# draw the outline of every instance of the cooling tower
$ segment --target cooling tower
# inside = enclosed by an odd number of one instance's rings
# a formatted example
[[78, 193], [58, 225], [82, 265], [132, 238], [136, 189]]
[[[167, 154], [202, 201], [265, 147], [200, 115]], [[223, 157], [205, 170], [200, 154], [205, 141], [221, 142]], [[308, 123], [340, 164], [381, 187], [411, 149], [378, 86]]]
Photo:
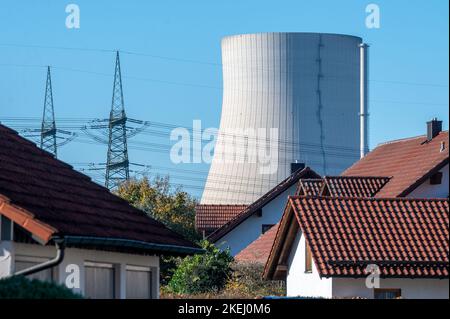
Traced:
[[[359, 37], [331, 34], [305, 33], [265, 33], [230, 36], [222, 39], [223, 80], [223, 101], [219, 133], [216, 142], [216, 148], [201, 201], [202, 204], [250, 204], [291, 174], [291, 163], [303, 163], [322, 175], [337, 175], [360, 158], [367, 148], [366, 120], [367, 110], [367, 47]], [[248, 148], [257, 144], [257, 153], [270, 154], [272, 169], [262, 169], [263, 164]], [[224, 154], [234, 153], [234, 158], [224, 160]], [[256, 138], [250, 137], [248, 130], [257, 132]]]

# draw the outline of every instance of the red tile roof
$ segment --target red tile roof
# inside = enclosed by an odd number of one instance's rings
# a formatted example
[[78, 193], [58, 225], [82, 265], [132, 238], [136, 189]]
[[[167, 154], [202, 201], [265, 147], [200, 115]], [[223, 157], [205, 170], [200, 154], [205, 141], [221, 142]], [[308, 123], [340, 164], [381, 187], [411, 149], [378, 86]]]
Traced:
[[[351, 197], [373, 197], [389, 180], [389, 178], [383, 177], [333, 177], [329, 176], [324, 179], [300, 179], [296, 195], [317, 196], [322, 195], [336, 197], [342, 196]], [[265, 234], [261, 236], [239, 253], [236, 257], [243, 261], [250, 262], [253, 257], [255, 262], [266, 262], [272, 248], [275, 237], [275, 230], [269, 234]]]
[[298, 189], [297, 187], [296, 195], [312, 196], [316, 196], [321, 194], [322, 188], [324, 183], [324, 179], [301, 179], [298, 184]]
[[374, 177], [366, 176], [368, 177], [344, 176], [326, 176], [325, 179], [325, 187], [324, 192], [320, 195], [326, 195], [334, 197], [373, 197], [389, 182], [390, 178], [388, 177]]
[[289, 247], [286, 230], [289, 225], [289, 215], [293, 215], [311, 249], [315, 264], [321, 277], [367, 277], [365, 270], [368, 264], [375, 264], [379, 266], [382, 277], [415, 278], [449, 278], [449, 201], [444, 199], [378, 199], [315, 197], [290, 197], [273, 247], [264, 274], [267, 279], [274, 276], [283, 247]]
[[306, 168], [297, 171], [288, 177], [264, 195], [256, 201], [250, 205], [238, 215], [220, 228], [215, 231], [208, 237], [212, 242], [216, 242], [243, 222], [250, 217], [256, 213], [275, 198], [291, 187], [291, 186], [296, 184], [301, 178], [306, 179], [311, 178], [316, 179], [321, 177], [307, 166]]
[[[379, 192], [375, 197], [402, 197], [406, 196], [433, 174], [449, 163], [449, 136], [448, 132], [442, 132], [428, 143], [425, 135], [423, 136], [390, 142], [381, 145], [376, 148], [365, 157], [344, 172], [343, 176], [392, 176], [392, 178]], [[440, 151], [443, 144], [444, 150]]]
[[144, 247], [153, 247], [154, 251], [190, 251], [197, 249], [197, 246], [167, 228], [159, 222], [149, 217], [143, 212], [133, 207], [122, 199], [110, 193], [107, 189], [96, 184], [88, 177], [76, 171], [70, 166], [54, 158], [48, 153], [41, 150], [32, 143], [21, 137], [14, 131], [0, 124], [0, 213], [6, 215], [24, 228], [38, 236], [42, 241], [46, 242], [53, 236], [73, 236], [73, 238], [90, 238], [98, 243], [102, 241], [115, 246], [110, 240], [120, 240], [127, 245], [140, 245]]
[[241, 212], [249, 206], [247, 205], [197, 205], [195, 211], [196, 209], [196, 227], [198, 231], [202, 232], [204, 231], [207, 235], [211, 233], [225, 224], [237, 216]]
[[276, 236], [279, 224], [277, 224], [271, 228], [248, 246], [240, 252], [235, 256], [235, 260], [239, 262], [256, 263], [265, 264], [269, 256], [272, 245]]

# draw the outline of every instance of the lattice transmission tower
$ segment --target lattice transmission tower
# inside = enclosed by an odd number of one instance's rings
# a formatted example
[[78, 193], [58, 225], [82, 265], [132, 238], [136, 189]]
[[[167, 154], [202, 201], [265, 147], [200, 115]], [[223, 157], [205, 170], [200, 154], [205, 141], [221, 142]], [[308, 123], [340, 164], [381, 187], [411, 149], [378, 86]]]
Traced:
[[45, 94], [43, 115], [41, 127], [40, 138], [40, 148], [51, 153], [57, 158], [57, 147], [56, 136], [57, 132], [54, 113], [52, 86], [50, 66], [48, 66], [47, 71], [47, 76]]
[[105, 183], [106, 187], [110, 189], [114, 188], [123, 182], [129, 179], [129, 165], [127, 143], [127, 126], [126, 128], [127, 118], [125, 113], [121, 73], [119, 51], [116, 55], [115, 73], [114, 77], [112, 103], [109, 120], [109, 133], [108, 148], [106, 168], [106, 179]]
[[20, 133], [25, 137], [30, 139], [35, 143], [40, 146], [40, 148], [52, 154], [57, 158], [57, 149], [73, 140], [77, 135], [76, 133], [58, 129], [57, 130], [54, 109], [52, 83], [50, 65], [47, 68], [47, 76], [46, 80], [44, 104], [43, 115], [40, 128], [29, 128], [21, 130]]
[[94, 164], [87, 168], [82, 169], [85, 171], [101, 171], [103, 166], [106, 173], [101, 175], [101, 179], [104, 179], [105, 186], [110, 189], [114, 189], [129, 178], [131, 173], [137, 173], [130, 169], [130, 165], [137, 165], [129, 162], [128, 153], [128, 139], [133, 138], [152, 124], [148, 121], [144, 121], [127, 117], [125, 111], [123, 92], [120, 60], [119, 51], [116, 55], [112, 102], [109, 118], [97, 119], [91, 121], [82, 128], [83, 134], [97, 143], [108, 145], [107, 162]]

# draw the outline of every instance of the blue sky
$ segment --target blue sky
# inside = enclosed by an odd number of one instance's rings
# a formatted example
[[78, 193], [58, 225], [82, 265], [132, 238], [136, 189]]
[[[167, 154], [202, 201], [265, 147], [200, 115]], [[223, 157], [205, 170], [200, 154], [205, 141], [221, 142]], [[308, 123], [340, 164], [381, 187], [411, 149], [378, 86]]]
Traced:
[[[381, 29], [369, 29], [365, 27], [365, 7], [371, 1], [349, 0], [287, 1], [239, 0], [218, 1], [204, 0], [178, 1], [108, 1], [102, 0], [44, 1], [0, 0], [0, 117], [41, 117], [45, 82], [45, 65], [52, 65], [55, 112], [58, 118], [104, 118], [108, 116], [111, 101], [114, 60], [114, 50], [144, 53], [145, 55], [125, 54], [121, 55], [126, 110], [129, 117], [157, 122], [191, 126], [193, 119], [201, 119], [205, 127], [217, 127], [220, 119], [221, 97], [220, 41], [223, 36], [242, 33], [286, 31], [344, 33], [360, 36], [371, 45], [370, 66], [370, 91], [371, 107], [370, 130], [371, 148], [383, 141], [425, 133], [425, 121], [435, 116], [444, 120], [444, 127], [448, 129], [448, 56], [449, 52], [448, 31], [448, 0], [410, 1], [373, 1], [381, 8]], [[59, 157], [69, 163], [105, 162], [106, 146], [73, 142], [59, 149]], [[173, 182], [195, 186], [185, 189], [199, 195], [208, 167], [202, 163], [183, 167], [198, 173], [176, 171]], [[168, 152], [141, 151], [131, 145], [130, 157], [133, 162], [171, 168]], [[77, 3], [81, 12], [81, 29], [67, 29], [65, 8], [68, 3]], [[150, 135], [139, 135], [133, 140], [148, 143], [169, 144], [169, 140]], [[163, 174], [170, 171], [159, 168], [150, 172]], [[55, 48], [79, 48], [84, 50], [60, 49]]]

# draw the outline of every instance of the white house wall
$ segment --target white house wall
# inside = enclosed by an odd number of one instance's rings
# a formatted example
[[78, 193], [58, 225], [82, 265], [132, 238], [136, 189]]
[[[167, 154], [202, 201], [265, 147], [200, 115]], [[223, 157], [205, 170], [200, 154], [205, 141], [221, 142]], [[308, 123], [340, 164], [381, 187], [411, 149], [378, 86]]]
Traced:
[[417, 198], [448, 198], [449, 194], [449, 182], [450, 184], [449, 175], [449, 165], [447, 165], [439, 171], [443, 173], [442, 179], [442, 183], [438, 185], [431, 185], [429, 179], [427, 180], [406, 197]]
[[[72, 288], [74, 292], [84, 295], [85, 289], [85, 262], [103, 263], [110, 264], [114, 266], [116, 278], [115, 283], [116, 298], [122, 299], [126, 298], [126, 266], [133, 266], [146, 267], [152, 270], [154, 279], [152, 290], [152, 295], [159, 299], [159, 256], [149, 256], [129, 254], [96, 250], [92, 250], [72, 248], [66, 248], [63, 262], [56, 267], [54, 277], [55, 281], [61, 284], [65, 284], [67, 277], [71, 274], [65, 271], [71, 265], [75, 265], [79, 267], [80, 273], [80, 284], [79, 288]], [[0, 242], [0, 248], [7, 246], [11, 253], [11, 260], [12, 266], [16, 259], [25, 259], [36, 258], [53, 259], [57, 253], [54, 247], [8, 242]], [[13, 266], [9, 268], [10, 274], [16, 272]], [[0, 272], [3, 268], [8, 269], [7, 263], [4, 267], [0, 262]]]
[[316, 269], [314, 262], [313, 261], [312, 273], [305, 273], [305, 239], [300, 230], [295, 239], [288, 261], [288, 271], [286, 284], [287, 292], [287, 296], [292, 297], [313, 297], [332, 298], [332, 283], [331, 279], [321, 279]]
[[[380, 289], [401, 289], [401, 297], [405, 299], [449, 299], [449, 280], [429, 279], [402, 279], [380, 279]], [[332, 287], [333, 296], [343, 298], [359, 297], [371, 299], [374, 298], [374, 290], [366, 287], [365, 283], [365, 279], [337, 278], [333, 278]]]
[[[300, 230], [295, 239], [288, 261], [288, 271], [286, 285], [288, 297], [311, 297], [334, 298], [349, 298], [358, 297], [370, 299], [374, 298], [374, 289], [366, 287], [365, 278], [320, 278], [319, 274], [313, 261], [312, 273], [305, 273], [305, 239]], [[380, 283], [380, 289], [401, 289], [401, 297], [405, 299], [449, 299], [449, 279], [431, 279], [381, 278]]]
[[1, 241], [0, 239], [0, 278], [2, 278], [8, 276], [12, 271], [13, 267], [13, 263], [14, 247], [12, 242], [10, 241]]
[[[264, 129], [268, 135], [270, 129], [278, 129], [278, 157], [272, 161], [278, 167], [274, 172], [260, 173], [261, 164], [242, 161], [224, 161], [216, 156], [221, 152], [215, 152], [202, 198], [201, 204], [250, 204], [275, 186], [290, 174], [290, 165], [296, 161], [305, 163], [321, 175], [338, 175], [359, 159], [360, 135], [360, 47], [362, 38], [344, 35], [311, 33], [260, 33], [225, 37], [222, 41], [223, 81], [223, 100], [219, 134], [216, 146], [225, 144], [224, 153], [234, 153], [231, 146], [224, 141], [231, 141], [229, 130]], [[246, 149], [242, 147], [237, 153], [245, 156]], [[261, 143], [257, 149], [266, 152]], [[265, 141], [266, 137], [258, 136], [259, 140]]]
[[255, 214], [247, 219], [215, 243], [217, 246], [223, 249], [230, 248], [231, 253], [234, 257], [236, 255], [259, 237], [262, 233], [262, 224], [274, 225], [279, 222], [286, 206], [288, 196], [295, 194], [296, 188], [296, 184], [293, 185], [262, 208], [262, 215], [260, 218]]

